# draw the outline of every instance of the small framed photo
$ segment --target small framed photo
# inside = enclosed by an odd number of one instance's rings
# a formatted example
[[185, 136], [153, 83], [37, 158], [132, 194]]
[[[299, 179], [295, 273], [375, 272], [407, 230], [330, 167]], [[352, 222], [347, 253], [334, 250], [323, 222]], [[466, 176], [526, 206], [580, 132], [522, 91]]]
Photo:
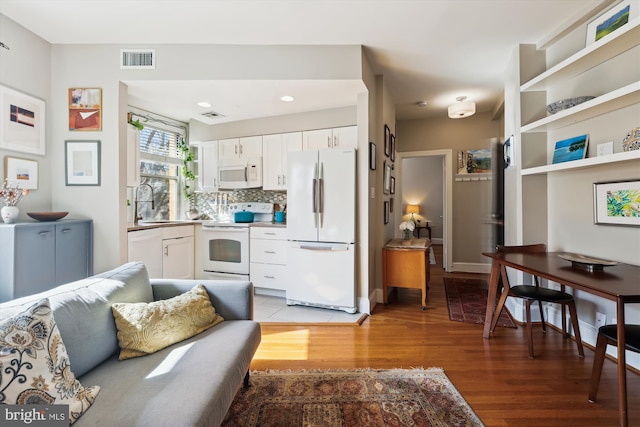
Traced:
[[594, 183], [593, 187], [594, 197], [594, 224], [611, 225], [640, 226], [640, 180], [630, 180], [628, 181], [606, 182]]
[[100, 141], [65, 141], [65, 160], [66, 182], [66, 186], [100, 186], [101, 175]]
[[393, 162], [395, 162], [396, 154], [396, 140], [394, 135], [392, 133], [390, 136], [390, 160]]
[[384, 201], [384, 224], [388, 224], [390, 219], [390, 205], [389, 201]]
[[384, 128], [384, 153], [386, 157], [390, 157], [390, 138], [391, 134], [390, 129], [385, 123]]
[[20, 189], [36, 190], [38, 187], [38, 162], [34, 160], [24, 159], [5, 156], [5, 177], [9, 182], [17, 184]]
[[391, 176], [390, 181], [390, 194], [395, 194], [395, 177]]
[[582, 135], [555, 142], [555, 147], [553, 155], [553, 164], [561, 163], [569, 161], [584, 159], [586, 155], [589, 139], [589, 135]]
[[376, 147], [375, 143], [371, 142], [369, 144], [369, 166], [370, 170], [376, 170]]
[[624, 0], [608, 10], [596, 18], [587, 26], [586, 45], [587, 46], [600, 40], [613, 33], [634, 19], [639, 16], [640, 3], [636, 0]]
[[101, 119], [101, 102], [102, 90], [98, 88], [72, 88], [68, 90], [69, 113], [68, 124], [70, 131], [101, 131], [102, 124]]
[[388, 194], [390, 193], [391, 185], [391, 165], [385, 160], [383, 163], [383, 192], [384, 194]]
[[45, 155], [45, 102], [41, 100], [8, 87], [0, 85], [0, 149], [3, 149], [38, 155]]

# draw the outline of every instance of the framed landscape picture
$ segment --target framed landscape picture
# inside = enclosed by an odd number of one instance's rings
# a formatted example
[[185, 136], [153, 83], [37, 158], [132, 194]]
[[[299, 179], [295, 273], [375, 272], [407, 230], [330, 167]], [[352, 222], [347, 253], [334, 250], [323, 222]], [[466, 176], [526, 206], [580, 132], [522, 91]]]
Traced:
[[588, 135], [581, 135], [556, 142], [553, 157], [553, 164], [561, 163], [569, 161], [584, 159], [587, 152], [589, 137]]
[[5, 158], [5, 179], [9, 181], [9, 183], [17, 184], [20, 189], [31, 189], [36, 190], [38, 187], [38, 162], [35, 160], [16, 158], [7, 156]]
[[601, 224], [635, 226], [640, 226], [640, 180], [632, 180], [628, 181], [606, 182], [594, 183], [593, 187], [594, 195], [594, 224]]
[[587, 29], [586, 44], [587, 46], [602, 39], [618, 30], [632, 20], [639, 16], [640, 3], [636, 0], [625, 0], [611, 8], [588, 24]]

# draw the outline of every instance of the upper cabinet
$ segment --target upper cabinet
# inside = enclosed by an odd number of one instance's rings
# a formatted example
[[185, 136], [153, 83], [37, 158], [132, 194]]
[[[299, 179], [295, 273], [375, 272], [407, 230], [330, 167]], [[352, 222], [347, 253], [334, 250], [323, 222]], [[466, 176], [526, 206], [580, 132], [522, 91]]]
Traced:
[[323, 129], [307, 131], [303, 131], [303, 150], [333, 149], [338, 148], [357, 148], [357, 126], [349, 126], [330, 129]]
[[197, 144], [198, 148], [198, 181], [200, 190], [213, 192], [218, 191], [219, 186], [218, 173], [218, 141], [206, 141]]
[[302, 151], [302, 132], [293, 132], [291, 133], [268, 135], [263, 136], [263, 190], [286, 190], [287, 186], [287, 157], [289, 152], [294, 151]]
[[140, 168], [139, 139], [139, 130], [135, 127], [129, 124], [128, 123], [127, 128], [127, 187], [138, 187], [140, 184]]
[[246, 163], [247, 159], [262, 157], [262, 136], [251, 136], [253, 137], [232, 138], [219, 140], [219, 152], [219, 165], [234, 165]]

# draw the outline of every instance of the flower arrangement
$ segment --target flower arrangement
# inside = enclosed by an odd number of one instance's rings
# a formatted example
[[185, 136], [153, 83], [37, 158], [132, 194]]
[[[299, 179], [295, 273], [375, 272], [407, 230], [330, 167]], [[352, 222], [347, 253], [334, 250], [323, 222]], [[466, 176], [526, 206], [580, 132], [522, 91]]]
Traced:
[[0, 196], [1, 196], [5, 206], [17, 206], [22, 197], [28, 195], [29, 191], [28, 189], [19, 189], [17, 183], [14, 188], [6, 178], [0, 191]]
[[399, 228], [403, 233], [403, 238], [406, 240], [410, 239], [413, 232], [415, 228], [415, 224], [413, 222], [409, 221], [404, 221], [400, 223]]

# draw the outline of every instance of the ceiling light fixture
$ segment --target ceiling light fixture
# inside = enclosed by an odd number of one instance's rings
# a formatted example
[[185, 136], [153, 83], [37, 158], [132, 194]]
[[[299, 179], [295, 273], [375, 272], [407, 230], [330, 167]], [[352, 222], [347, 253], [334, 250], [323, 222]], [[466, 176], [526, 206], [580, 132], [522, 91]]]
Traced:
[[285, 102], [291, 102], [295, 100], [296, 99], [292, 96], [287, 95], [283, 96], [280, 99]]
[[460, 96], [456, 98], [457, 103], [451, 104], [448, 108], [448, 117], [454, 119], [465, 118], [473, 115], [476, 111], [476, 106], [475, 102], [471, 101], [464, 101], [468, 98], [465, 96]]
[[427, 102], [425, 101], [419, 101], [418, 103], [417, 101], [417, 106], [422, 108], [427, 106]]
[[204, 108], [210, 108], [212, 105], [208, 102], [202, 101], [204, 102], [198, 102], [197, 105]]

